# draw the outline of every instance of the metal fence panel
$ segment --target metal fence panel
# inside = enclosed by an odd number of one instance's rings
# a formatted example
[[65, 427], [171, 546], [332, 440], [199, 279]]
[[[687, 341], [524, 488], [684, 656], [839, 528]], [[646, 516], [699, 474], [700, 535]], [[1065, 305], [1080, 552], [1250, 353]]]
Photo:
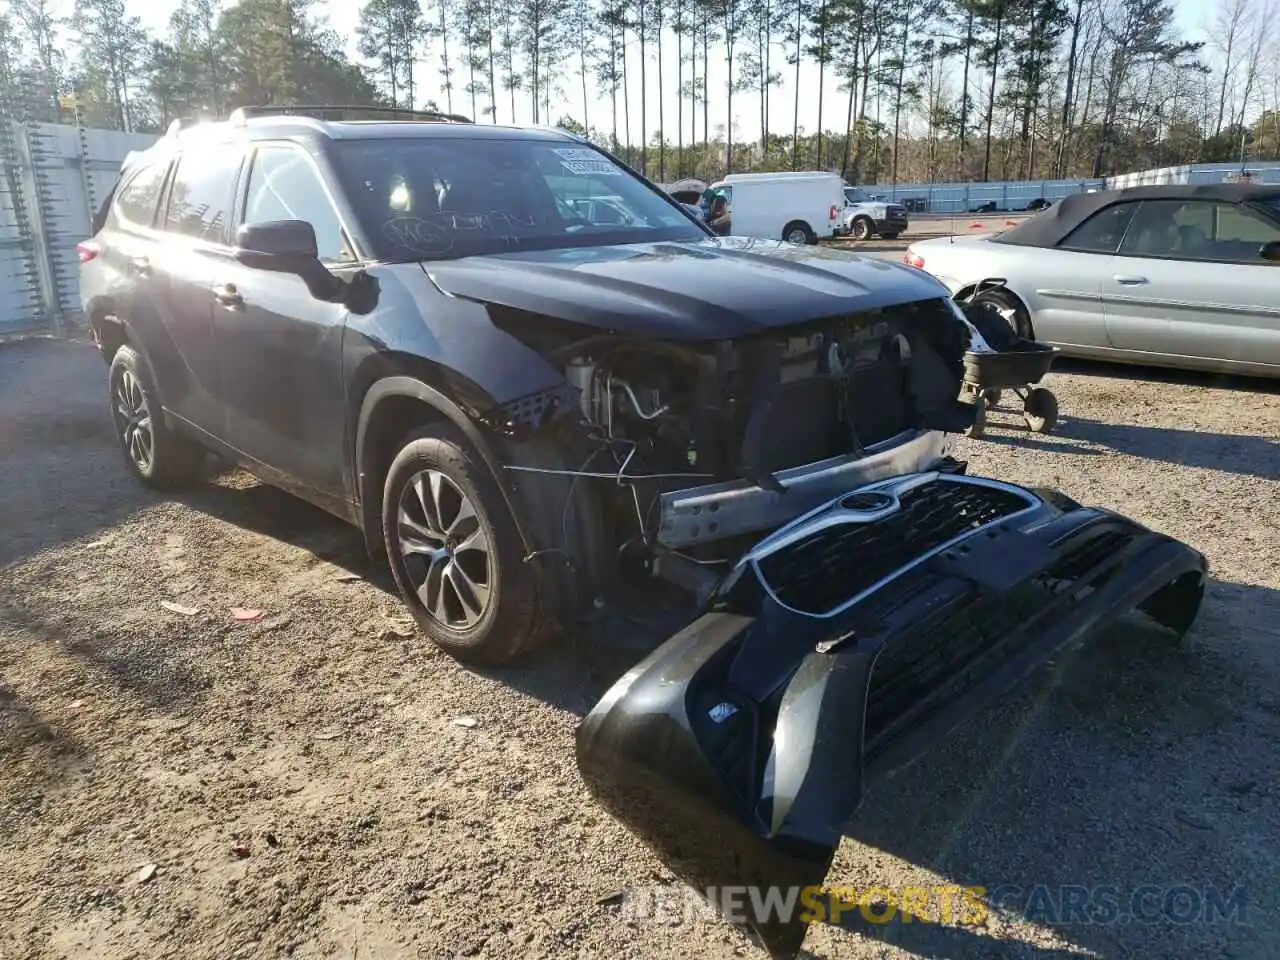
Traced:
[[1105, 189], [1118, 189], [1141, 185], [1219, 183], [1245, 170], [1251, 173], [1253, 183], [1280, 184], [1280, 162], [1261, 162], [1242, 166], [1238, 163], [1198, 164], [1155, 169], [1102, 179], [1020, 181], [990, 183], [948, 182], [864, 186], [866, 193], [901, 203], [915, 213], [960, 214], [974, 212], [984, 205], [994, 203], [998, 209], [1009, 212], [1024, 210], [1035, 199], [1056, 201], [1074, 193]]
[[152, 135], [88, 129], [62, 125], [0, 121], [0, 161], [5, 166], [0, 181], [0, 336], [29, 332], [53, 332], [64, 322], [80, 313], [76, 244], [90, 235], [93, 214], [108, 194], [127, 152], [147, 147], [157, 139]]

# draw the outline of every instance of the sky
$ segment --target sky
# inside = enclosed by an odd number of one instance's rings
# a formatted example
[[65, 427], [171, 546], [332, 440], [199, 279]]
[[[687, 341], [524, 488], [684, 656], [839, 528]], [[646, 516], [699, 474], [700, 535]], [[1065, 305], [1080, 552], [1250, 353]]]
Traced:
[[[783, 82], [770, 93], [770, 125], [775, 133], [790, 131], [795, 110], [795, 71], [785, 63], [784, 52], [777, 50], [775, 68], [783, 74]], [[314, 8], [340, 36], [347, 38], [348, 54], [355, 61], [360, 5], [359, 0], [320, 0]], [[743, 140], [758, 139], [760, 134], [759, 95], [735, 93], [733, 106], [734, 138]], [[676, 47], [674, 37], [667, 37], [663, 46], [665, 91], [661, 98], [669, 139], [673, 140], [678, 107], [675, 78]], [[818, 105], [818, 69], [808, 63], [801, 68], [799, 118], [802, 129], [810, 133], [817, 129]], [[1180, 27], [1189, 38], [1203, 39], [1203, 27], [1217, 5], [1213, 0], [1173, 0]], [[552, 123], [567, 114], [581, 123], [583, 107], [575, 59], [560, 65], [567, 96], [560, 102], [552, 101]], [[156, 35], [166, 34], [170, 15], [177, 5], [176, 0], [126, 0], [126, 6]], [[709, 115], [713, 129], [726, 123], [727, 105], [723, 92], [726, 76], [726, 64], [713, 55], [709, 81], [712, 92]], [[838, 82], [829, 77], [823, 87], [823, 118], [826, 129], [839, 129], [843, 124], [848, 96], [838, 90]], [[594, 95], [588, 105], [588, 122], [607, 133], [611, 125], [610, 98], [597, 92], [595, 79], [589, 75], [590, 93]], [[424, 96], [434, 96], [441, 108], [447, 107], [438, 70], [421, 64], [415, 78]], [[659, 86], [655, 61], [651, 61], [647, 73], [646, 123], [651, 133], [657, 128]], [[639, 142], [639, 107], [641, 98], [637, 69], [630, 81], [630, 108], [633, 142]], [[466, 114], [471, 112], [470, 97], [461, 90], [465, 83], [455, 75], [452, 110]], [[532, 123], [531, 106], [517, 94], [517, 123]], [[498, 123], [512, 122], [506, 95], [498, 94]], [[634, 67], [638, 50], [634, 37], [628, 51], [628, 65]], [[684, 129], [689, 129], [688, 106], [685, 102]], [[477, 112], [487, 105], [487, 98], [478, 99]], [[698, 136], [703, 136], [699, 115]]]

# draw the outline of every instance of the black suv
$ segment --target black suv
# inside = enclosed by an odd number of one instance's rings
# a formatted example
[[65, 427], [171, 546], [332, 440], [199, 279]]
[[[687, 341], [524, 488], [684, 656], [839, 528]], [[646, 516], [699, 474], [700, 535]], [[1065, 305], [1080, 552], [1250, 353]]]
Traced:
[[743, 548], [742, 536], [769, 530], [864, 481], [946, 465], [947, 430], [964, 427], [956, 360], [968, 335], [941, 285], [905, 267], [774, 242], [715, 238], [682, 205], [605, 153], [565, 132], [477, 125], [443, 114], [361, 122], [344, 108], [240, 109], [226, 122], [174, 126], [154, 147], [131, 157], [80, 253], [83, 307], [108, 362], [116, 422], [131, 469], [152, 486], [168, 489], [190, 480], [207, 447], [359, 526], [372, 552], [388, 554], [395, 578], [425, 632], [454, 655], [491, 662], [512, 656], [597, 604], [621, 579], [675, 581], [696, 597]]
[[[499, 661], [605, 610], [653, 624], [674, 608], [679, 629], [613, 686], [578, 727], [578, 765], [591, 792], [697, 889], [750, 886], [750, 902], [773, 902], [776, 889], [820, 884], [864, 785], [904, 764], [1060, 648], [1135, 605], [1180, 633], [1192, 624], [1204, 589], [1204, 557], [1109, 511], [1084, 508], [1063, 494], [972, 477], [947, 454], [948, 434], [973, 424], [973, 408], [958, 402], [966, 351], [985, 345], [938, 281], [909, 267], [817, 247], [713, 236], [680, 205], [605, 153], [567, 133], [487, 127], [440, 115], [393, 122], [322, 121], [320, 110], [240, 110], [229, 121], [178, 129], [129, 162], [81, 252], [83, 304], [110, 370], [113, 415], [130, 468], [162, 489], [192, 479], [207, 447], [359, 526], [372, 553], [385, 553], [405, 599], [427, 635], [460, 657]], [[794, 955], [804, 935], [806, 914], [734, 915], [778, 957]]]

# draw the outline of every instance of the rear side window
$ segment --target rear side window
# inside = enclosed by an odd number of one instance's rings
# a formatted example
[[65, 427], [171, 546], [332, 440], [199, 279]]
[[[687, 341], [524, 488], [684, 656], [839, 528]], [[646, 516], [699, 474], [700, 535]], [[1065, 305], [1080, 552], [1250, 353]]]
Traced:
[[170, 193], [164, 227], [168, 231], [214, 243], [223, 243], [233, 197], [235, 182], [242, 160], [241, 151], [211, 145], [209, 149], [185, 154], [179, 159]]
[[[119, 217], [134, 225], [150, 227], [154, 221], [156, 209], [160, 199], [165, 175], [168, 168], [167, 163], [156, 163], [144, 167], [131, 177], [122, 189], [116, 190], [116, 203], [115, 208]], [[95, 226], [101, 227], [96, 217]]]

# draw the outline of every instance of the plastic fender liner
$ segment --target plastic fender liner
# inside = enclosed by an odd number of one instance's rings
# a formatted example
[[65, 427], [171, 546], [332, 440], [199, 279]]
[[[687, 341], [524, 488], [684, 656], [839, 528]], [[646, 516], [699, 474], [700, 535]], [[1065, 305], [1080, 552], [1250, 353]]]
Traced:
[[1115, 514], [995, 481], [933, 473], [870, 484], [788, 524], [749, 551], [713, 595], [708, 610], [639, 663], [611, 688], [581, 723], [577, 736], [578, 766], [590, 792], [683, 880], [719, 908], [718, 889], [733, 888], [748, 908], [728, 919], [756, 939], [774, 958], [798, 953], [810, 919], [797, 893], [822, 885], [847, 823], [868, 787], [914, 760], [1049, 659], [1130, 610], [1138, 608], [1181, 635], [1192, 623], [1201, 604], [1207, 568], [1202, 554]]

